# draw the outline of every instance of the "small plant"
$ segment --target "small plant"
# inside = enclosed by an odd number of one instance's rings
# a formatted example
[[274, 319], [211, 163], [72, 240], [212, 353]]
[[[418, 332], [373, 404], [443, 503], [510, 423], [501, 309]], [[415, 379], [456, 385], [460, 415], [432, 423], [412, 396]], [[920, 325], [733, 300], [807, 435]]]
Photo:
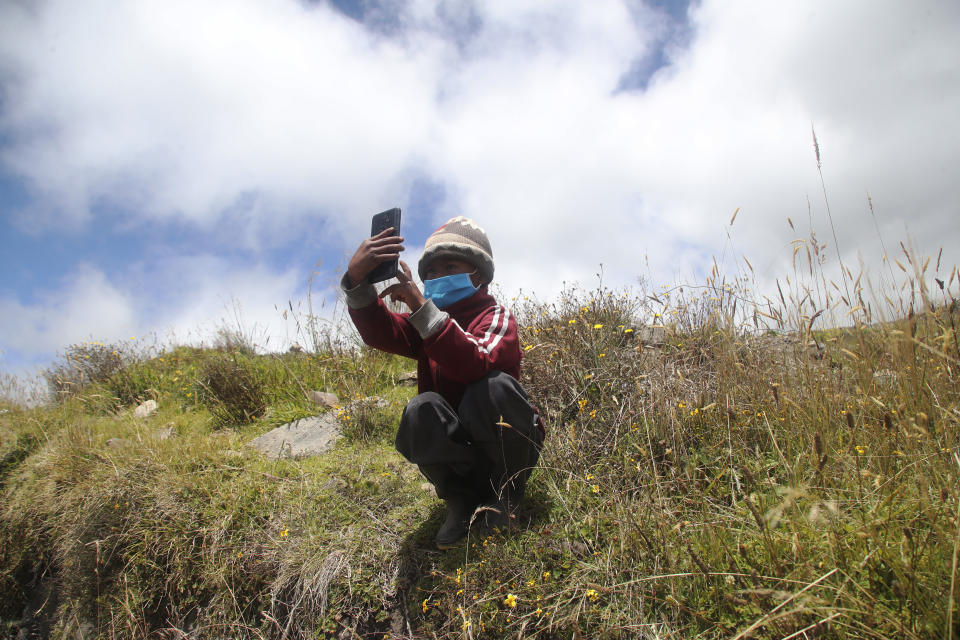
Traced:
[[247, 335], [241, 330], [224, 326], [217, 329], [216, 335], [213, 346], [216, 350], [232, 353], [239, 353], [250, 356], [255, 355], [255, 346], [251, 337]]
[[349, 405], [336, 410], [338, 419], [342, 425], [344, 434], [348, 439], [361, 441], [381, 439], [392, 437], [396, 430], [398, 422], [398, 412], [397, 408], [376, 397], [369, 397], [356, 400]]
[[[45, 399], [45, 380], [39, 376], [31, 378], [11, 374], [0, 370], [0, 414], [21, 409], [27, 406], [35, 406], [43, 403]], [[0, 351], [0, 358], [4, 355]]]
[[101, 342], [85, 342], [77, 344], [73, 344], [67, 347], [61, 359], [53, 364], [43, 372], [51, 398], [58, 403], [82, 391], [91, 384], [103, 382], [132, 362], [138, 359], [137, 355], [128, 345], [118, 344], [105, 344]]
[[243, 424], [263, 415], [266, 410], [267, 402], [262, 382], [254, 367], [247, 363], [240, 354], [214, 354], [203, 366], [198, 383], [200, 400], [208, 409], [213, 416], [217, 426], [228, 427]]
[[135, 363], [119, 370], [106, 381], [106, 389], [119, 406], [134, 405], [151, 398], [155, 399], [158, 394], [157, 389], [160, 385], [159, 371], [148, 363]]
[[216, 350], [253, 356], [257, 351], [258, 346], [265, 347], [270, 340], [264, 328], [254, 323], [251, 327], [247, 327], [244, 321], [242, 308], [238, 300], [232, 299], [228, 308], [228, 312], [232, 315], [232, 319], [223, 318], [217, 328], [212, 346]]

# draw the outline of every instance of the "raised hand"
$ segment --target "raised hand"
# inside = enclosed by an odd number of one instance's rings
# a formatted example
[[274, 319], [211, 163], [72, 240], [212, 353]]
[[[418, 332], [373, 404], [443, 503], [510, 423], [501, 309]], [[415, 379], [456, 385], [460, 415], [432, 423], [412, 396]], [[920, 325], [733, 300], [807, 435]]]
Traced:
[[394, 235], [395, 229], [390, 227], [377, 234], [366, 239], [361, 243], [348, 264], [347, 275], [351, 286], [355, 286], [364, 281], [369, 273], [381, 263], [396, 259], [404, 249], [402, 237]]

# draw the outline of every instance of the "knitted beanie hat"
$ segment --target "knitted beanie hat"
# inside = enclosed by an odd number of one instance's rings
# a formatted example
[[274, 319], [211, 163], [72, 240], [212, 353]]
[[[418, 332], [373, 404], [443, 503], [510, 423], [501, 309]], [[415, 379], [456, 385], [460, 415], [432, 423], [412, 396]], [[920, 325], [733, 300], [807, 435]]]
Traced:
[[423, 253], [418, 264], [418, 270], [421, 280], [425, 279], [426, 268], [432, 260], [440, 256], [451, 257], [462, 260], [476, 267], [483, 280], [488, 283], [493, 280], [494, 266], [491, 247], [485, 231], [469, 218], [459, 216], [449, 220], [427, 238]]

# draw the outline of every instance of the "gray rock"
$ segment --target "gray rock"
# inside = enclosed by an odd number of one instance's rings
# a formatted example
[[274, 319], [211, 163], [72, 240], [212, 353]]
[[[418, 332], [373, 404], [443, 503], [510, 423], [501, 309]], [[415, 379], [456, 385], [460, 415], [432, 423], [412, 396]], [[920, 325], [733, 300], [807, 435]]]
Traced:
[[283, 425], [252, 440], [250, 445], [270, 458], [297, 458], [321, 454], [329, 450], [342, 435], [340, 424], [332, 413], [327, 413], [297, 420]]
[[339, 406], [340, 400], [334, 393], [314, 390], [312, 390], [307, 393], [307, 399], [314, 404], [325, 406], [329, 408], [333, 408]]
[[417, 372], [415, 371], [401, 373], [397, 378], [397, 383], [404, 386], [416, 386], [418, 382]]
[[141, 418], [145, 418], [151, 415], [157, 411], [157, 401], [151, 399], [144, 402], [134, 409], [133, 413], [134, 417]]

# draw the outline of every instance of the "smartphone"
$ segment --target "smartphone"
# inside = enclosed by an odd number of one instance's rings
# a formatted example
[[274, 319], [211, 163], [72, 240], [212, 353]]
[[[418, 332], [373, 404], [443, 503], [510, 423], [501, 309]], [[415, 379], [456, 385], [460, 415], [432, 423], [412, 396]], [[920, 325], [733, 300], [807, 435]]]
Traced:
[[[372, 217], [371, 236], [375, 235], [390, 227], [394, 229], [394, 235], [400, 235], [401, 213], [401, 208], [393, 208], [376, 214]], [[381, 263], [373, 270], [368, 275], [368, 282], [374, 283], [397, 277], [399, 259], [390, 261]]]

